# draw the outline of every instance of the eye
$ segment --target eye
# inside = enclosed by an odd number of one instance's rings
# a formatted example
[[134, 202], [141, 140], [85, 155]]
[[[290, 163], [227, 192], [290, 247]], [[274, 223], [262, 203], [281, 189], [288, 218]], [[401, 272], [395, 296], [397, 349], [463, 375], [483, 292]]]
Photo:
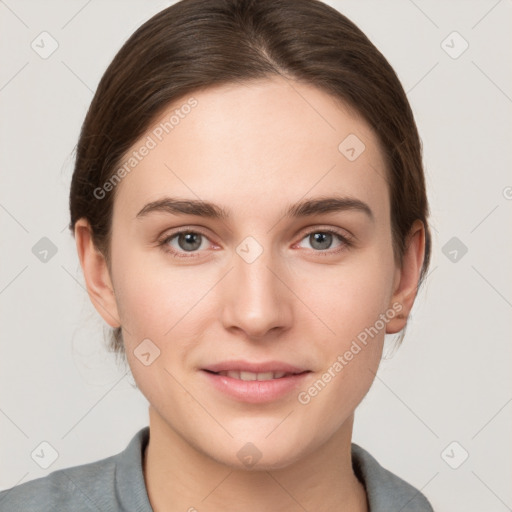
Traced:
[[[185, 229], [165, 237], [157, 244], [166, 252], [170, 253], [176, 257], [191, 257], [203, 246], [203, 241], [208, 240], [205, 234], [199, 232]], [[193, 253], [189, 255], [185, 253]]]
[[[180, 258], [194, 257], [199, 250], [207, 248], [208, 237], [203, 233], [189, 229], [182, 229], [182, 230], [166, 236], [157, 244], [166, 252], [175, 257]], [[353, 246], [348, 235], [332, 229], [317, 229], [307, 233], [302, 237], [301, 242], [307, 240], [311, 245], [315, 253], [325, 256], [336, 254], [347, 248]], [[337, 239], [339, 244], [337, 249], [329, 250]]]
[[[307, 240], [315, 251], [319, 253], [327, 253], [324, 255], [334, 254], [338, 253], [352, 245], [349, 237], [336, 230], [330, 229], [320, 230], [322, 229], [317, 229], [306, 234], [302, 239], [302, 241]], [[338, 248], [334, 250], [328, 251], [336, 239], [340, 242]]]

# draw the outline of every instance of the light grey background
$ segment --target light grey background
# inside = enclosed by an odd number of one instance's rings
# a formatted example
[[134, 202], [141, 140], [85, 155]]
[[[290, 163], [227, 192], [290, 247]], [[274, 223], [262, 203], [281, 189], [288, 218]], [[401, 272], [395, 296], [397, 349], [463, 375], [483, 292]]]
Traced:
[[[403, 345], [392, 358], [383, 361], [373, 387], [356, 412], [353, 440], [370, 451], [380, 463], [425, 492], [437, 511], [512, 511], [511, 425], [512, 421], [511, 332], [512, 295], [510, 217], [512, 205], [511, 147], [512, 75], [512, 4], [510, 0], [447, 1], [405, 0], [385, 1], [327, 1], [354, 21], [387, 57], [407, 91], [424, 145], [424, 158], [432, 213], [433, 255], [430, 274], [418, 297]], [[101, 75], [126, 38], [146, 19], [172, 2], [83, 0], [36, 1], [0, 0], [1, 65], [0, 70], [0, 187], [1, 258], [0, 275], [1, 347], [0, 370], [0, 490], [43, 476], [54, 470], [97, 460], [121, 451], [136, 431], [147, 423], [147, 401], [103, 347], [106, 326], [90, 303], [68, 225], [68, 193], [73, 164], [73, 151], [85, 113]], [[57, 450], [59, 456], [47, 470], [38, 466], [30, 455], [45, 440]], [[45, 30], [59, 43], [56, 51], [44, 60], [30, 45]], [[44, 263], [31, 252], [34, 245], [45, 236], [54, 243], [58, 252]], [[455, 237], [468, 248], [466, 254], [446, 243]], [[470, 46], [455, 59], [464, 42], [451, 32], [457, 31]], [[470, 456], [456, 469], [461, 460], [466, 451]]]

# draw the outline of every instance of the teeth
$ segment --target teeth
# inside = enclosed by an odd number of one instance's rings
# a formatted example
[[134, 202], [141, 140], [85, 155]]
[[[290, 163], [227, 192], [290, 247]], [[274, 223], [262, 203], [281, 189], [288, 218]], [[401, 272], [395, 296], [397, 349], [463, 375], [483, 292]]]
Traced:
[[218, 373], [221, 375], [236, 379], [246, 381], [260, 381], [276, 379], [281, 378], [286, 375], [289, 375], [284, 372], [265, 372], [257, 373], [245, 371], [223, 371]]

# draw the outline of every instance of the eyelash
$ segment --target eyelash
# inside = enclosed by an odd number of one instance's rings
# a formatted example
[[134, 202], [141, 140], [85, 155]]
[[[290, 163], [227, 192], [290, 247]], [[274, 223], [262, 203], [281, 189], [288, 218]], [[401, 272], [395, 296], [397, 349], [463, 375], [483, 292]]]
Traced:
[[[351, 248], [353, 244], [351, 238], [351, 237], [331, 228], [327, 229], [318, 229], [318, 228], [305, 233], [301, 238], [300, 242], [312, 234], [318, 233], [335, 235], [343, 244], [341, 247], [335, 250], [314, 250], [312, 251], [322, 256], [331, 256], [339, 253], [346, 249]], [[179, 235], [184, 233], [189, 234], [198, 234], [208, 239], [207, 235], [201, 231], [184, 228], [179, 230], [178, 230], [158, 241], [158, 246], [165, 252], [176, 258], [186, 258], [195, 257], [196, 252], [191, 252], [190, 255], [184, 255], [184, 253], [171, 249], [167, 243]]]

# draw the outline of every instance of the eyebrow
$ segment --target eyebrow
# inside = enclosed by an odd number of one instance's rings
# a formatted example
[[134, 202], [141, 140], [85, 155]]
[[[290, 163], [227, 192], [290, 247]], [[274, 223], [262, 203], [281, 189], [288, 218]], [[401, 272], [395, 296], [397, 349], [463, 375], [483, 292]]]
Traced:
[[[284, 212], [283, 217], [294, 218], [308, 217], [320, 214], [341, 212], [346, 211], [359, 211], [367, 215], [370, 220], [374, 221], [375, 217], [370, 207], [365, 203], [357, 198], [349, 197], [331, 196], [333, 197], [322, 197], [304, 200], [287, 207]], [[138, 213], [135, 218], [142, 218], [153, 212], [161, 212], [165, 213], [191, 215], [214, 219], [225, 220], [230, 217], [229, 211], [213, 203], [207, 201], [188, 199], [181, 199], [166, 197], [146, 204]]]

